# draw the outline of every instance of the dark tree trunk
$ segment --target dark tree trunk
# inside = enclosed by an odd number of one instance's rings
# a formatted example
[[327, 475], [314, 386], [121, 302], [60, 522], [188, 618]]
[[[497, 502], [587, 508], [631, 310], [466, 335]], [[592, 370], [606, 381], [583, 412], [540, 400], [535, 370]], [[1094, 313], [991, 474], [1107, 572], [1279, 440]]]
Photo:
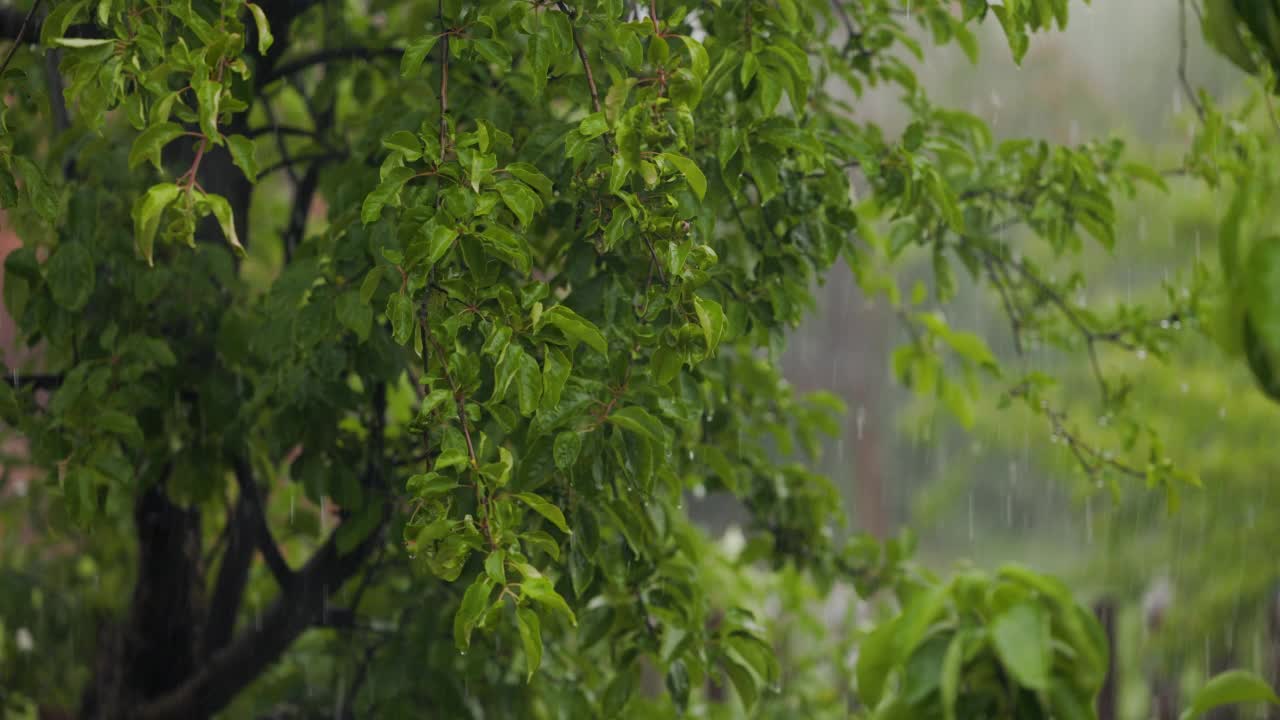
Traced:
[[169, 499], [162, 484], [155, 484], [142, 493], [135, 505], [134, 518], [138, 541], [138, 573], [128, 612], [121, 622], [105, 627], [100, 633], [94, 679], [86, 690], [81, 711], [82, 718], [108, 720], [128, 718], [133, 707], [174, 689], [194, 671], [204, 610], [200, 513], [178, 506]]

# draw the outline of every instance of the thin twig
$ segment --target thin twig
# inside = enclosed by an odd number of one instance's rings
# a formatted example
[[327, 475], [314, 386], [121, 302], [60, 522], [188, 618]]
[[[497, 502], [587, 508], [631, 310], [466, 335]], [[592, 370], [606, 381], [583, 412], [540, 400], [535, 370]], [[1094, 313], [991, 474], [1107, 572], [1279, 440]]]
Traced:
[[443, 0], [438, 0], [438, 19], [441, 26], [440, 59], [441, 76], [440, 81], [440, 104], [439, 137], [440, 150], [442, 159], [446, 154], [448, 99], [448, 87], [450, 40], [451, 33], [447, 32], [444, 25]]
[[456, 406], [457, 416], [461, 425], [468, 451], [470, 463], [473, 468], [478, 467], [478, 462], [471, 436], [467, 419], [465, 406], [466, 398], [461, 389], [455, 382], [448, 370], [447, 357], [443, 349], [430, 332], [429, 328], [424, 325], [423, 330], [425, 339], [437, 355], [443, 377], [453, 393]]
[[27, 27], [37, 11], [41, 3], [41, 0], [35, 0], [31, 8], [25, 16], [17, 34], [4, 59], [0, 64], [0, 77], [2, 77], [6, 69], [17, 49], [22, 43]]
[[647, 247], [652, 259], [653, 266], [657, 271], [659, 282], [666, 287], [668, 283], [664, 273], [652, 242], [647, 233], [642, 233], [642, 237]]
[[345, 154], [335, 151], [328, 151], [320, 153], [314, 153], [293, 158], [291, 162], [281, 161], [273, 164], [264, 169], [259, 172], [259, 177], [263, 177], [282, 169], [291, 164], [312, 163], [322, 163], [345, 158]]
[[[1115, 459], [1108, 452], [1102, 452], [1088, 445], [1066, 426], [1067, 414], [1049, 407], [1042, 402], [1039, 410], [1049, 420], [1053, 435], [1061, 439], [1072, 453], [1082, 468], [1090, 477], [1095, 478], [1104, 470], [1108, 468], [1137, 479], [1146, 479], [1146, 472]], [[1021, 397], [1030, 401], [1030, 394], [1025, 384], [1014, 387], [1009, 392], [1010, 397]]]
[[1179, 0], [1179, 51], [1177, 73], [1184, 93], [1202, 122], [1205, 117], [1205, 109], [1196, 97], [1187, 75], [1188, 36], [1187, 31], [1186, 8], [1187, 0]]
[[984, 263], [993, 284], [997, 289], [1006, 314], [1010, 321], [1015, 350], [1016, 354], [1020, 356], [1024, 354], [1024, 350], [1021, 337], [1022, 321], [1016, 310], [1009, 293], [1009, 288], [1005, 285], [1006, 281], [1001, 272], [989, 257], [985, 257]]
[[601, 104], [598, 90], [587, 54], [579, 36], [574, 21], [577, 15], [563, 1], [557, 1], [557, 7], [570, 18], [571, 37], [585, 71], [595, 113], [601, 111]]
[[861, 35], [859, 34], [847, 10], [839, 0], [833, 0], [832, 5], [847, 31], [851, 40]]
[[404, 54], [404, 50], [400, 48], [389, 48], [347, 47], [321, 50], [280, 66], [271, 70], [263, 76], [259, 84], [264, 86], [274, 81], [297, 73], [317, 65], [326, 63], [332, 60], [349, 59], [373, 59], [379, 57], [390, 57], [399, 58]]
[[278, 123], [277, 118], [271, 103], [269, 99], [263, 102], [264, 109], [271, 124], [271, 129], [276, 141], [278, 151], [285, 166], [286, 172], [292, 184], [296, 187], [299, 183], [299, 179], [293, 167], [293, 163], [284, 138], [284, 133]]

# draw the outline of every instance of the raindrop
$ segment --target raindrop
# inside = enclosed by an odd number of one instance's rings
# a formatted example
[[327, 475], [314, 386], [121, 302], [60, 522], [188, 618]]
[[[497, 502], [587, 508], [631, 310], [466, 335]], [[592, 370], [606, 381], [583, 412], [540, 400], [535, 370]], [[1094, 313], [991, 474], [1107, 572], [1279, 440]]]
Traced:
[[1218, 415], [1220, 419], [1224, 419], [1226, 416], [1226, 411], [1225, 407], [1220, 407], [1218, 411]]
[[1145, 348], [1140, 348], [1136, 351], [1136, 355], [1139, 360], [1145, 360], [1147, 356], [1147, 352]]
[[863, 437], [863, 432], [866, 420], [865, 406], [859, 406], [856, 417], [856, 430], [857, 438], [860, 442]]
[[1169, 329], [1171, 325], [1170, 321], [1166, 318], [1161, 320], [1160, 325], [1161, 329]]
[[1189, 386], [1187, 382], [1182, 382], [1180, 386], [1181, 392], [1186, 395], [1189, 391]]

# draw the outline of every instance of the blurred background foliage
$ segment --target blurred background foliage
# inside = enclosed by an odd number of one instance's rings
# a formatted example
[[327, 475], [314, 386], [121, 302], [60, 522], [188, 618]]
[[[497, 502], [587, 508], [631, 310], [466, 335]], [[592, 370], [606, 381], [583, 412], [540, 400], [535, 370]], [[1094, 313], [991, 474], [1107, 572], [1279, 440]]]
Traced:
[[[895, 384], [888, 355], [909, 338], [885, 302], [863, 297], [851, 279], [836, 271], [821, 291], [818, 312], [795, 336], [787, 376], [802, 387], [832, 387], [850, 406], [843, 435], [830, 446], [824, 469], [839, 481], [859, 528], [885, 534], [909, 527], [918, 534], [920, 562], [935, 568], [1020, 562], [1065, 578], [1082, 600], [1111, 600], [1119, 605], [1117, 644], [1121, 718], [1153, 718], [1152, 677], [1173, 677], [1185, 694], [1212, 671], [1247, 666], [1275, 680], [1277, 653], [1270, 635], [1280, 578], [1272, 547], [1280, 532], [1280, 460], [1274, 443], [1278, 407], [1260, 392], [1248, 369], [1210, 342], [1216, 287], [1207, 287], [1204, 316], [1162, 320], [1163, 329], [1179, 330], [1163, 352], [1102, 350], [1102, 366], [1133, 381], [1132, 411], [1157, 427], [1169, 456], [1199, 478], [1201, 487], [1178, 490], [1172, 502], [1138, 482], [1095, 482], [1045, 419], [1017, 404], [1003, 408], [1004, 384], [986, 381], [969, 429], [940, 403], [915, 396]], [[1044, 265], [1063, 275], [1079, 270], [1088, 280], [1074, 300], [1081, 308], [1126, 303], [1158, 310], [1218, 272], [1218, 231], [1230, 194], [1178, 174], [1198, 120], [1180, 81], [1179, 2], [1168, 0], [1072, 4], [1072, 21], [1064, 32], [1037, 37], [1020, 67], [1010, 60], [997, 27], [984, 27], [976, 73], [957, 48], [930, 48], [917, 70], [935, 104], [965, 110], [987, 120], [997, 138], [1028, 137], [1069, 144], [1118, 136], [1134, 158], [1167, 172], [1168, 192], [1147, 191], [1118, 202], [1116, 244], [1113, 251], [1094, 246]], [[974, 287], [958, 272], [959, 296], [946, 305], [948, 322], [981, 333], [1011, 375], [1040, 370], [1062, 378], [1054, 396], [1076, 436], [1099, 448], [1119, 447], [1123, 440], [1109, 417], [1098, 413], [1096, 382], [1083, 358], [1036, 342], [1016, 353], [1009, 319], [991, 289]], [[1238, 110], [1253, 97], [1255, 129], [1271, 138], [1269, 110], [1256, 100], [1257, 82], [1207, 47], [1192, 16], [1183, 61], [1189, 83], [1222, 109]], [[900, 286], [933, 282], [928, 255], [901, 264]], [[888, 128], [903, 122], [892, 103], [865, 104], [867, 114], [879, 114]], [[1276, 212], [1264, 206], [1257, 226], [1275, 226]]]

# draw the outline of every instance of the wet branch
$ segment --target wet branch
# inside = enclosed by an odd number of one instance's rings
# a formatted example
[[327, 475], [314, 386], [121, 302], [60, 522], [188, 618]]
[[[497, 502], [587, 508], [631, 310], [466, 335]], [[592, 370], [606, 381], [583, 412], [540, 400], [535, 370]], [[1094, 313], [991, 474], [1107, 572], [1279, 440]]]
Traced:
[[[1089, 445], [1068, 427], [1066, 413], [1049, 407], [1042, 402], [1037, 410], [1049, 420], [1053, 436], [1062, 440], [1071, 452], [1080, 466], [1090, 478], [1096, 479], [1107, 469], [1138, 479], [1146, 479], [1147, 473], [1137, 468], [1113, 458], [1109, 452], [1099, 450]], [[1028, 386], [1024, 384], [1015, 387], [1009, 391], [1010, 397], [1023, 398], [1030, 402], [1031, 396]]]
[[1187, 71], [1188, 39], [1186, 11], [1187, 0], [1179, 0], [1179, 51], [1177, 67], [1177, 72], [1183, 93], [1191, 104], [1202, 122], [1205, 118], [1205, 109], [1196, 96], [1188, 77]]
[[268, 71], [259, 79], [259, 85], [264, 86], [274, 81], [335, 60], [348, 60], [355, 59], [372, 60], [380, 57], [397, 58], [403, 56], [404, 50], [399, 48], [346, 47], [325, 49], [303, 56], [291, 62], [283, 64]]
[[27, 30], [33, 18], [36, 14], [41, 4], [41, 0], [35, 0], [32, 6], [23, 19], [14, 37], [13, 42], [0, 65], [0, 76], [2, 76], [16, 51], [22, 44]]

